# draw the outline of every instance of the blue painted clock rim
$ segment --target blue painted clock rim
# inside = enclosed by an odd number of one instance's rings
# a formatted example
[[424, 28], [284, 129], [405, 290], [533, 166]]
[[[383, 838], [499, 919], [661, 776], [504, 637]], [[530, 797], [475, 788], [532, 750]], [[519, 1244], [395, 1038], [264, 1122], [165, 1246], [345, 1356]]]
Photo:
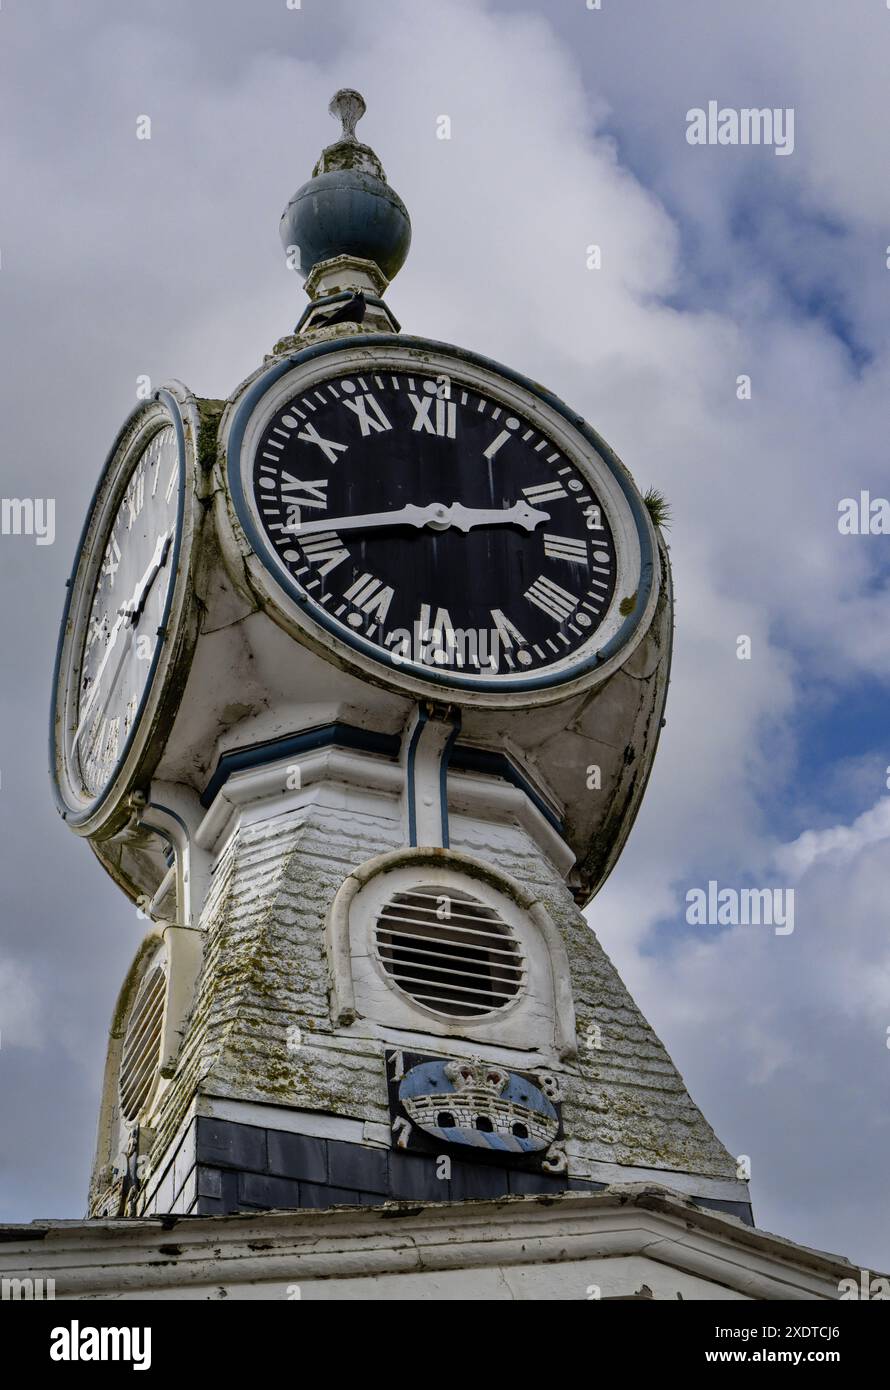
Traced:
[[[70, 575], [66, 583], [66, 595], [54, 661], [49, 735], [50, 773], [55, 802], [65, 822], [75, 827], [87, 822], [101, 810], [113, 790], [140, 731], [142, 719], [153, 692], [157, 671], [168, 639], [167, 628], [178, 584], [180, 556], [184, 532], [186, 486], [188, 467], [184, 424], [180, 402], [168, 389], [162, 388], [155, 392], [150, 400], [141, 402], [128, 416], [121, 427], [108, 454], [90, 501], [79, 539]], [[59, 759], [65, 756], [64, 746], [56, 744], [56, 722], [58, 713], [59, 685], [69, 617], [76, 578], [97, 506], [111, 468], [128, 433], [151, 406], [158, 403], [165, 407], [176, 436], [179, 465], [179, 481], [175, 540], [171, 558], [173, 578], [166, 597], [161, 624], [164, 634], [157, 644], [131, 733], [104, 787], [93, 800], [75, 809], [66, 798], [59, 782], [58, 771]]]
[[[629, 642], [637, 629], [646, 610], [655, 580], [657, 555], [652, 546], [650, 525], [642, 499], [620, 460], [595, 429], [556, 396], [522, 374], [486, 356], [444, 342], [399, 334], [364, 334], [359, 337], [333, 339], [289, 355], [272, 364], [253, 381], [233, 414], [227, 445], [226, 470], [229, 490], [241, 525], [254, 552], [262, 559], [269, 574], [310, 620], [396, 678], [401, 671], [407, 677], [458, 690], [490, 693], [499, 690], [508, 693], [558, 688], [603, 665]], [[504, 676], [493, 680], [456, 676], [436, 670], [416, 667], [414, 663], [388, 664], [380, 649], [363, 637], [344, 628], [280, 571], [278, 559], [253, 517], [241, 479], [241, 454], [248, 423], [268, 391], [288, 372], [318, 358], [350, 349], [374, 346], [411, 349], [446, 354], [493, 373], [523, 388], [558, 414], [597, 451], [617, 483], [631, 511], [640, 547], [640, 574], [634, 609], [603, 647], [555, 675], [543, 673], [517, 681]]]

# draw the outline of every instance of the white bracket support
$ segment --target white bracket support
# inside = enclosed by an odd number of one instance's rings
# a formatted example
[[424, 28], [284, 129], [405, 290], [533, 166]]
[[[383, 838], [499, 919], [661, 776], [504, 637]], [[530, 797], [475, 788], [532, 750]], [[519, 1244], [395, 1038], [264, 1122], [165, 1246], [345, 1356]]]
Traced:
[[449, 847], [447, 771], [451, 750], [460, 730], [460, 716], [451, 710], [440, 712], [429, 706], [418, 706], [406, 729], [402, 744], [401, 757], [404, 775], [403, 811], [406, 843], [413, 847]]
[[152, 902], [152, 911], [162, 900], [171, 885], [175, 882], [177, 926], [190, 927], [198, 923], [209, 883], [209, 855], [195, 843], [192, 827], [203, 813], [193, 793], [178, 785], [156, 782], [151, 788], [151, 797], [140, 817], [140, 825], [156, 832], [172, 846], [175, 854], [174, 863], [162, 882]]

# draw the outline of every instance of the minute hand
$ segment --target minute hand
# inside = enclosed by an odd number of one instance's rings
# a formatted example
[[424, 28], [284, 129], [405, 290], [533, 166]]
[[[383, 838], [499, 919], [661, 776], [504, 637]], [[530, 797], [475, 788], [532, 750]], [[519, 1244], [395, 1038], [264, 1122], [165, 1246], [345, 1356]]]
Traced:
[[434, 502], [424, 507], [411, 504], [389, 511], [320, 520], [289, 526], [284, 528], [301, 537], [309, 534], [356, 529], [367, 530], [409, 525], [419, 528], [426, 526], [441, 531], [453, 528], [466, 532], [474, 527], [515, 524], [530, 532], [550, 518], [548, 513], [532, 508], [527, 502], [518, 502], [507, 508], [496, 509], [468, 508], [458, 502], [448, 506]]
[[[150, 589], [166, 561], [172, 537], [169, 532], [158, 537], [154, 554], [148, 568], [138, 582], [131, 597], [118, 611], [118, 617], [110, 632], [105, 654], [92, 680], [92, 687], [86, 702], [79, 711], [79, 721], [72, 744], [71, 753], [76, 748], [89, 716], [101, 690], [102, 677], [111, 657], [121, 631], [128, 623], [134, 625], [140, 615]], [[122, 656], [110, 686], [115, 684], [123, 662]]]

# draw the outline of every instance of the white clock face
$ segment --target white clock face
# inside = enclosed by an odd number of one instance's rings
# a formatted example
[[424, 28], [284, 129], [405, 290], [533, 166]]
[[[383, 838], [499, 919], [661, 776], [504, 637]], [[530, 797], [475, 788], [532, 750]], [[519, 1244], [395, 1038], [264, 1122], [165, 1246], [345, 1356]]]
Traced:
[[180, 462], [174, 426], [165, 424], [152, 438], [130, 471], [122, 498], [102, 541], [103, 553], [83, 634], [79, 676], [74, 702], [74, 730], [68, 758], [87, 798], [98, 797], [112, 776], [134, 733], [138, 715], [152, 672], [170, 589], [173, 582], [180, 497]]

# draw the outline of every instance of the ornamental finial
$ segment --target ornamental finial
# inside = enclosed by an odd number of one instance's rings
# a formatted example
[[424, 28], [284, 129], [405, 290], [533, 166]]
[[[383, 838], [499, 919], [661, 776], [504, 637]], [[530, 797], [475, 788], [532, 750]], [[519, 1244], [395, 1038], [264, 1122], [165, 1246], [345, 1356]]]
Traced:
[[366, 112], [366, 104], [361, 94], [357, 90], [344, 88], [337, 91], [329, 104], [328, 110], [335, 119], [339, 119], [342, 125], [342, 131], [341, 140], [356, 142], [355, 126]]
[[[335, 141], [322, 150], [310, 178], [292, 197], [281, 220], [281, 234], [290, 264], [301, 270], [311, 298], [315, 301], [322, 291], [332, 293], [331, 271], [309, 280], [315, 266], [336, 260], [336, 292], [360, 288], [379, 296], [406, 260], [411, 238], [410, 220], [404, 204], [388, 183], [376, 151], [356, 137], [355, 127], [366, 111], [365, 99], [355, 89], [343, 88], [335, 92], [327, 110], [343, 126]], [[345, 279], [343, 257], [348, 258], [352, 267]], [[353, 262], [363, 262], [358, 280]]]

